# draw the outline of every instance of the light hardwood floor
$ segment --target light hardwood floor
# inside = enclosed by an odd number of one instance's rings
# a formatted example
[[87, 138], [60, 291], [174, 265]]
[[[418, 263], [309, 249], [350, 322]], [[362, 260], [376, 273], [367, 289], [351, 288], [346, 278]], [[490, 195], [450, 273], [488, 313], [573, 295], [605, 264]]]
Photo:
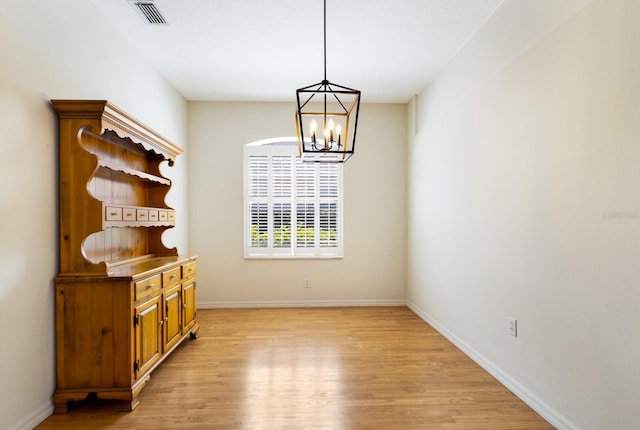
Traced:
[[197, 340], [186, 340], [151, 376], [151, 380], [140, 396], [140, 404], [132, 413], [117, 412], [118, 403], [92, 400], [72, 404], [69, 413], [51, 416], [36, 428], [40, 430], [55, 429], [75, 430], [94, 429], [144, 430], [153, 429], [282, 429], [342, 429], [411, 430], [415, 429], [522, 430], [553, 429], [544, 420], [406, 307], [364, 307], [358, 308], [239, 309], [199, 310], [198, 317], [202, 326]]

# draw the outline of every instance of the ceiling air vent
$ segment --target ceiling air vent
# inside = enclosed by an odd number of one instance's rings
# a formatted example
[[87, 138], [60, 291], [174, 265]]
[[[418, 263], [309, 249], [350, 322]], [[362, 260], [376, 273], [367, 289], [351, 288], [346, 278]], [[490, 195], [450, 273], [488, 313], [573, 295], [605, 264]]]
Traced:
[[148, 24], [160, 25], [164, 25], [168, 24], [166, 20], [162, 14], [156, 6], [153, 1], [141, 1], [129, 0], [130, 2]]

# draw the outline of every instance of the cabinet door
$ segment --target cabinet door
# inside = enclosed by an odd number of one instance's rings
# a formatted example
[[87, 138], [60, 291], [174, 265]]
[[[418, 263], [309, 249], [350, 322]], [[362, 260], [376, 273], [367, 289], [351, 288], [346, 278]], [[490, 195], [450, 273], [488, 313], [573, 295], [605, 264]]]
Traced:
[[161, 357], [161, 331], [162, 317], [160, 305], [160, 296], [140, 306], [135, 308], [135, 315], [134, 319], [135, 329], [135, 352], [134, 371], [136, 379], [148, 371]]
[[182, 298], [183, 302], [182, 319], [183, 334], [185, 334], [195, 325], [196, 319], [196, 280], [191, 280], [184, 284], [182, 288]]
[[180, 285], [179, 285], [163, 293], [164, 321], [164, 351], [168, 351], [173, 345], [181, 339], [182, 332], [181, 327], [182, 327], [181, 314], [182, 307], [181, 304]]

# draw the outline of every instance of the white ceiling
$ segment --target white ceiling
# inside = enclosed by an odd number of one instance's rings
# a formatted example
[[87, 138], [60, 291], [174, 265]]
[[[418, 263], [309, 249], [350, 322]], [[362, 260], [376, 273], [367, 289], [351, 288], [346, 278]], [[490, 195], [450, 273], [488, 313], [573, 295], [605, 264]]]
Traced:
[[[129, 0], [92, 0], [131, 44], [188, 100], [293, 101], [297, 89], [323, 80], [323, 0], [152, 0], [166, 19], [167, 25], [148, 25]], [[327, 79], [333, 83], [362, 90], [362, 102], [406, 102], [426, 86], [501, 4], [503, 0], [327, 0]]]

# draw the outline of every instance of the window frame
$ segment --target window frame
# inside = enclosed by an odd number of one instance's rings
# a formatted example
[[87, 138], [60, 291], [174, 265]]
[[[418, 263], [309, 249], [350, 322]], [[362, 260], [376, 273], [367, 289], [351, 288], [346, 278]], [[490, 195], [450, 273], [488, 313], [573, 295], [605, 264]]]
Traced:
[[[343, 180], [343, 165], [339, 163], [301, 163], [299, 155], [297, 138], [275, 138], [244, 144], [243, 165], [243, 250], [245, 259], [339, 259], [344, 257]], [[290, 210], [290, 223], [289, 246], [274, 246], [274, 208], [278, 205], [288, 205]], [[297, 233], [299, 216], [298, 209], [304, 205], [313, 206], [313, 246], [297, 246], [299, 241]], [[250, 208], [260, 204], [267, 205], [266, 223], [267, 247], [252, 246], [252, 221], [257, 219]], [[282, 179], [276, 183], [281, 187], [275, 187], [274, 168], [273, 158], [283, 161], [288, 158], [291, 169], [290, 178], [290, 196], [282, 193], [276, 195], [273, 191], [287, 185], [287, 179]], [[258, 175], [251, 172], [251, 157], [267, 157], [266, 169], [266, 186], [262, 163]], [[327, 241], [327, 234], [321, 235], [321, 231], [331, 230], [327, 225], [337, 228], [336, 235]], [[306, 195], [295, 186], [299, 182], [306, 192], [309, 184], [313, 187], [313, 196]], [[267, 195], [256, 196], [254, 188], [267, 186]], [[326, 210], [335, 211], [335, 215], [326, 217]], [[305, 177], [297, 177], [302, 170], [306, 171]], [[313, 173], [311, 182], [303, 180], [310, 178], [309, 171]], [[286, 166], [279, 165], [280, 171], [286, 171]], [[325, 193], [320, 196], [321, 182]], [[302, 238], [310, 238], [302, 233]], [[260, 188], [259, 193], [265, 192]], [[320, 229], [323, 222], [324, 229]], [[284, 234], [281, 230], [281, 239]]]

